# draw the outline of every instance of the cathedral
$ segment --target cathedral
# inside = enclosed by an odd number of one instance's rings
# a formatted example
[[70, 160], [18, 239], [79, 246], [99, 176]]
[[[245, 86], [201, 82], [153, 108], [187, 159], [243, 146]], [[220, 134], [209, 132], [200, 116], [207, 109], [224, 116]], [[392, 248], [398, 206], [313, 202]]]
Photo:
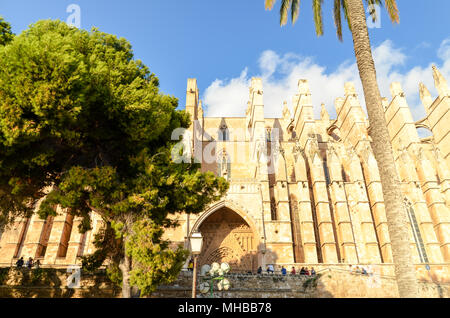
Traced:
[[[206, 117], [203, 112], [196, 80], [187, 79], [186, 110], [192, 118], [192, 126], [183, 133], [183, 145], [185, 157], [200, 163], [202, 171], [210, 171], [228, 180], [230, 185], [227, 195], [197, 215], [176, 214], [179, 228], [167, 230], [164, 236], [175, 244], [181, 244], [189, 249], [189, 238], [195, 231], [203, 235], [203, 246], [198, 265], [227, 261], [235, 272], [256, 272], [257, 268], [273, 264], [276, 269], [306, 266], [312, 266], [318, 270], [328, 267], [348, 269], [349, 265], [374, 266], [384, 275], [393, 275], [392, 252], [378, 167], [372, 151], [369, 122], [362, 108], [353, 83], [346, 83], [341, 97], [335, 99], [336, 119], [331, 119], [323, 104], [319, 120], [315, 118], [308, 80], [298, 80], [298, 87], [289, 107], [286, 101], [282, 106], [282, 118], [264, 118], [263, 80], [252, 77], [245, 117]], [[383, 105], [409, 222], [405, 226], [409, 227], [411, 247], [419, 276], [450, 282], [450, 89], [445, 79], [437, 68], [433, 67], [433, 76], [439, 96], [433, 98], [425, 86], [420, 84], [420, 96], [427, 115], [419, 121], [414, 120], [400, 83], [391, 83], [391, 99], [383, 98]], [[13, 227], [0, 235], [0, 265], [14, 264], [19, 257], [40, 259], [43, 265], [62, 267], [81, 263], [79, 257], [93, 252], [93, 236], [104, 224], [99, 216], [92, 213], [93, 229], [82, 235], [76, 230], [80, 220], [67, 214], [63, 214], [43, 220], [35, 215], [29, 219], [17, 220]], [[428, 137], [420, 137], [418, 128], [429, 130]]]

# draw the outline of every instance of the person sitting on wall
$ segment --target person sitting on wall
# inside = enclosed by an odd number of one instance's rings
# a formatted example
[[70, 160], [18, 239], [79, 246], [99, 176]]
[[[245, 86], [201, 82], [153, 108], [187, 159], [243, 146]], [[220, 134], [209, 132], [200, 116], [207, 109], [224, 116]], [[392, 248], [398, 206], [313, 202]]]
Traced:
[[310, 275], [311, 273], [311, 276], [315, 276], [316, 274], [316, 273], [313, 267], [311, 269]]
[[363, 266], [361, 272], [363, 275], [368, 275], [368, 274], [365, 268]]
[[285, 269], [284, 266], [282, 266], [281, 271], [281, 272], [284, 277], [287, 273], [286, 267]]
[[33, 261], [32, 257], [29, 257], [28, 261], [27, 261], [26, 265], [30, 270], [33, 266]]
[[273, 274], [274, 272], [274, 268], [272, 264], [269, 264], [267, 267], [267, 272], [268, 274], [271, 273]]
[[300, 275], [305, 275], [306, 274], [305, 269], [303, 266], [300, 271]]
[[24, 261], [22, 256], [16, 263], [17, 268], [21, 268], [24, 264]]
[[39, 269], [41, 264], [40, 265], [40, 260], [38, 260], [40, 259], [36, 260], [35, 264], [35, 268], [38, 269]]
[[262, 272], [262, 268], [260, 265], [257, 270], [257, 274], [261, 274]]
[[305, 275], [307, 276], [311, 275], [310, 274], [308, 267], [306, 267], [305, 270]]
[[296, 273], [295, 267], [293, 266], [291, 271], [291, 275], [295, 275]]

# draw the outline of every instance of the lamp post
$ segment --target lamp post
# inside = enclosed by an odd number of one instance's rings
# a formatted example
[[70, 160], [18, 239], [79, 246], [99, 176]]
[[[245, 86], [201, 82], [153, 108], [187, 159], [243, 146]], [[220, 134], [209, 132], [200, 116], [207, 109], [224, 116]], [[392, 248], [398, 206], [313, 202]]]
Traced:
[[190, 238], [190, 242], [191, 252], [194, 257], [193, 272], [193, 279], [192, 294], [192, 298], [196, 298], [196, 294], [197, 272], [197, 260], [198, 256], [200, 253], [202, 248], [203, 238], [200, 232], [193, 232]]

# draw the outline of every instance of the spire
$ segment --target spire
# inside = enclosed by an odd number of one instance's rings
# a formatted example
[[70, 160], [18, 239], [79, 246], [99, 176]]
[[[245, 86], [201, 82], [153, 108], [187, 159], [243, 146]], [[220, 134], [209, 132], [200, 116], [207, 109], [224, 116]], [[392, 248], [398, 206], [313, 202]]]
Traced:
[[322, 103], [321, 106], [321, 119], [324, 121], [329, 121], [330, 119], [330, 117], [328, 113], [324, 103]]
[[339, 113], [344, 104], [345, 99], [340, 97], [335, 99], [335, 106], [336, 112], [339, 116]]
[[438, 92], [441, 97], [450, 95], [450, 90], [449, 88], [446, 80], [440, 72], [437, 67], [433, 65], [432, 67], [433, 71], [433, 76], [436, 88], [437, 88]]
[[202, 118], [203, 116], [202, 102], [200, 99], [198, 107], [198, 118]]
[[345, 91], [345, 95], [346, 97], [351, 95], [355, 97], [357, 96], [355, 86], [353, 82], [346, 82], [344, 86]]
[[420, 97], [421, 100], [423, 105], [424, 105], [425, 109], [429, 109], [433, 103], [433, 100], [429, 91], [422, 81], [419, 85], [419, 89]]
[[260, 78], [253, 77], [251, 80], [251, 89], [259, 91], [262, 91], [262, 79]]
[[401, 85], [401, 83], [397, 82], [392, 82], [390, 86], [390, 91], [393, 98], [397, 96], [404, 97], [405, 97], [405, 95]]
[[283, 104], [283, 109], [282, 111], [283, 119], [290, 119], [291, 115], [289, 109], [287, 105], [287, 101], [284, 101]]
[[301, 95], [310, 95], [310, 90], [308, 82], [306, 79], [300, 79], [298, 82], [298, 93]]
[[197, 83], [197, 82], [196, 78], [188, 78], [187, 85], [187, 92], [194, 93], [198, 90]]

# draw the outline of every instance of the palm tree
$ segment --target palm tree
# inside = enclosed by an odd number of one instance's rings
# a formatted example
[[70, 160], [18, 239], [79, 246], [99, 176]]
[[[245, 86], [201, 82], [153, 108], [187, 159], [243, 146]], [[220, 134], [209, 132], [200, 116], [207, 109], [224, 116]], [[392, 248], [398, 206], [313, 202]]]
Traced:
[[[342, 32], [341, 13], [343, 12], [352, 34], [356, 59], [363, 88], [370, 126], [369, 133], [372, 139], [372, 144], [374, 155], [378, 164], [382, 186], [389, 234], [391, 240], [393, 259], [395, 266], [395, 273], [400, 297], [418, 297], [418, 288], [411, 250], [407, 223], [407, 214], [402, 202], [402, 195], [393, 155], [392, 147], [382, 105], [382, 101], [377, 81], [375, 67], [372, 54], [363, 0], [334, 0], [334, 17], [338, 38], [342, 42]], [[282, 0], [280, 12], [280, 25], [287, 24], [289, 9], [291, 14], [292, 23], [296, 22], [299, 12], [300, 0]], [[323, 0], [312, 0], [315, 28], [318, 36], [323, 35], [322, 12]], [[399, 23], [399, 14], [397, 5], [395, 0], [385, 0], [385, 5], [392, 22]], [[381, 5], [381, 0], [364, 0], [368, 5], [372, 5], [370, 13], [374, 22], [377, 18], [373, 5]], [[265, 0], [266, 9], [272, 10], [276, 0]]]

